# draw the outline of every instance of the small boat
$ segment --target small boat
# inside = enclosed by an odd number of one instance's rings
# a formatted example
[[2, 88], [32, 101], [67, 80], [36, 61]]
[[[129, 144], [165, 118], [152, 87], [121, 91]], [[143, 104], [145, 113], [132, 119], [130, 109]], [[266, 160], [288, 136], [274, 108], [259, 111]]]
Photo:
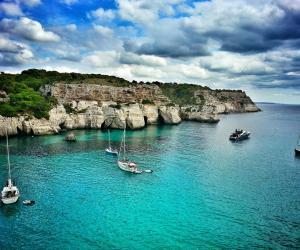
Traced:
[[241, 129], [236, 129], [235, 132], [234, 132], [230, 135], [229, 139], [233, 141], [238, 141], [246, 139], [248, 139], [250, 135], [250, 132], [245, 131]]
[[118, 150], [117, 149], [113, 149], [111, 146], [111, 143], [110, 132], [108, 129], [109, 140], [109, 144], [107, 148], [106, 147], [105, 151], [110, 154], [117, 155], [118, 154]]
[[1, 194], [1, 201], [5, 204], [11, 204], [16, 203], [20, 195], [18, 188], [14, 185], [12, 180], [11, 177], [10, 159], [9, 152], [8, 140], [7, 129], [6, 132], [6, 142], [7, 154], [8, 172], [8, 179], [6, 185], [7, 186], [4, 186], [2, 191]]
[[23, 203], [23, 205], [30, 206], [34, 205], [35, 203], [35, 201], [33, 200], [24, 200]]
[[[138, 170], [137, 164], [130, 160], [126, 159], [126, 142], [125, 144], [126, 136], [126, 126], [124, 127], [123, 136], [121, 142], [120, 150], [118, 156], [118, 166], [121, 170], [129, 172], [136, 174], [140, 174], [144, 172], [143, 171], [139, 169]], [[121, 154], [123, 154], [123, 159], [121, 159]]]
[[300, 156], [300, 136], [299, 136], [297, 144], [295, 148], [295, 156]]

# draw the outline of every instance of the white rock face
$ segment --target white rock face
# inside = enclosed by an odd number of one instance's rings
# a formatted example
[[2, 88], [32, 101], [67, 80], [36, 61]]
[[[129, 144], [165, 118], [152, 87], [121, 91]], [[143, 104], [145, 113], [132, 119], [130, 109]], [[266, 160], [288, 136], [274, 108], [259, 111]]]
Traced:
[[183, 119], [186, 120], [190, 120], [202, 122], [209, 123], [216, 123], [220, 120], [217, 114], [213, 113], [199, 112], [184, 112], [182, 115]]
[[64, 123], [66, 119], [67, 115], [66, 111], [63, 105], [57, 105], [57, 106], [50, 110], [49, 113], [49, 122], [54, 125], [58, 126]]
[[81, 111], [93, 106], [97, 106], [98, 104], [98, 102], [96, 101], [88, 101], [82, 100], [84, 101], [80, 101], [77, 103], [76, 110]]
[[124, 111], [120, 108], [113, 108], [109, 106], [105, 106], [103, 107], [102, 107], [105, 119], [104, 123], [106, 128], [107, 127], [118, 129], [121, 129], [125, 127], [125, 115]]
[[27, 121], [23, 121], [22, 126], [23, 124], [23, 132], [27, 134], [42, 135], [55, 134], [59, 132], [61, 127], [53, 125], [47, 120], [43, 118], [44, 119], [35, 119], [35, 118]]
[[145, 125], [144, 115], [142, 110], [139, 105], [140, 104], [131, 104], [131, 105], [123, 107], [122, 106], [122, 110], [126, 118], [127, 127], [131, 129], [138, 129], [144, 127]]
[[260, 110], [256, 105], [250, 104], [248, 104], [244, 106], [245, 113], [246, 112], [256, 112]]
[[177, 124], [181, 122], [181, 119], [179, 115], [179, 108], [174, 106], [162, 106], [160, 107], [159, 108], [159, 113], [162, 118], [164, 122], [164, 123], [169, 124]]
[[5, 135], [6, 137], [6, 130], [8, 135], [16, 135], [18, 134], [18, 130], [22, 130], [23, 129], [22, 124], [24, 117], [4, 117], [0, 116], [0, 136], [4, 137]]
[[158, 107], [154, 105], [143, 105], [143, 114], [147, 119], [147, 124], [156, 124], [158, 122], [159, 116]]

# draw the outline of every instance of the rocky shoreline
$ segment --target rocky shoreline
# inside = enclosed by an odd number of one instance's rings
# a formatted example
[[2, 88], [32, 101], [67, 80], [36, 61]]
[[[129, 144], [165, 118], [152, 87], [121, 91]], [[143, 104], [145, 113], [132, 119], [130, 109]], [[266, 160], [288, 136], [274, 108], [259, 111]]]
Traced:
[[57, 105], [50, 110], [49, 115], [49, 119], [37, 119], [28, 115], [23, 115], [16, 117], [6, 117], [0, 116], [0, 136], [4, 136], [6, 129], [9, 135], [17, 135], [21, 134], [32, 135], [40, 135], [57, 134], [63, 130], [82, 129], [103, 129], [107, 128], [118, 129], [123, 129], [125, 125], [129, 129], [139, 129], [151, 124], [165, 123], [166, 124], [178, 124], [183, 120], [190, 120], [202, 122], [216, 123], [220, 120], [218, 114], [222, 113], [245, 112], [255, 112], [260, 110], [243, 91], [224, 91], [205, 90], [201, 91], [201, 96], [196, 91], [194, 94], [193, 104], [181, 106], [173, 103], [162, 91], [156, 84], [140, 84], [135, 86], [125, 87], [120, 87], [92, 84], [67, 84], [58, 82], [52, 85], [45, 85], [41, 87], [40, 92], [45, 96], [49, 96], [54, 97], [57, 101]]

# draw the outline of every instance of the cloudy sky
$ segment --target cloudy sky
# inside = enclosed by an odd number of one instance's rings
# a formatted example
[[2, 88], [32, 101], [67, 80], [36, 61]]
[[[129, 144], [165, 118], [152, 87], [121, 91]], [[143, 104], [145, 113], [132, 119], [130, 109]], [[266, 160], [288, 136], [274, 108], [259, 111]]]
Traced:
[[39, 68], [64, 72], [83, 72], [116, 75], [131, 80], [178, 82], [194, 83], [219, 88], [243, 89], [256, 101], [270, 101], [286, 103], [300, 103], [300, 0], [223, 0], [201, 1], [179, 0], [39, 0], [0, 0], [0, 70], [7, 72], [19, 72], [24, 69]]

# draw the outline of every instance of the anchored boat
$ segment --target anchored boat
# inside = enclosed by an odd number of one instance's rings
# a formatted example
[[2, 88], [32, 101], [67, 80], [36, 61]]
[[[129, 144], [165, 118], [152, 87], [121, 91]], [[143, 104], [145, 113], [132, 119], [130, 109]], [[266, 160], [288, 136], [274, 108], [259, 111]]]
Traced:
[[[125, 125], [123, 133], [123, 138], [122, 136], [121, 144], [118, 156], [118, 166], [121, 170], [129, 172], [136, 174], [141, 174], [143, 171], [139, 169], [138, 168], [136, 163], [127, 159], [126, 156], [126, 125]], [[122, 157], [121, 158], [121, 153], [124, 156]]]
[[234, 132], [230, 135], [229, 139], [233, 141], [238, 141], [246, 139], [248, 139], [250, 135], [250, 132], [245, 131], [241, 129], [236, 129], [235, 132]]
[[12, 180], [11, 177], [10, 159], [9, 152], [8, 140], [7, 129], [6, 131], [6, 144], [7, 154], [8, 172], [8, 179], [6, 185], [7, 186], [4, 186], [2, 191], [1, 194], [1, 201], [5, 204], [11, 204], [17, 202], [18, 199], [20, 195], [18, 188], [14, 185]]
[[300, 156], [300, 136], [299, 136], [296, 147], [295, 148], [295, 154], [296, 156]]
[[107, 148], [106, 147], [105, 151], [110, 154], [117, 155], [118, 154], [118, 150], [117, 149], [113, 149], [111, 146], [111, 145], [110, 130], [108, 129], [109, 140], [109, 144]]

